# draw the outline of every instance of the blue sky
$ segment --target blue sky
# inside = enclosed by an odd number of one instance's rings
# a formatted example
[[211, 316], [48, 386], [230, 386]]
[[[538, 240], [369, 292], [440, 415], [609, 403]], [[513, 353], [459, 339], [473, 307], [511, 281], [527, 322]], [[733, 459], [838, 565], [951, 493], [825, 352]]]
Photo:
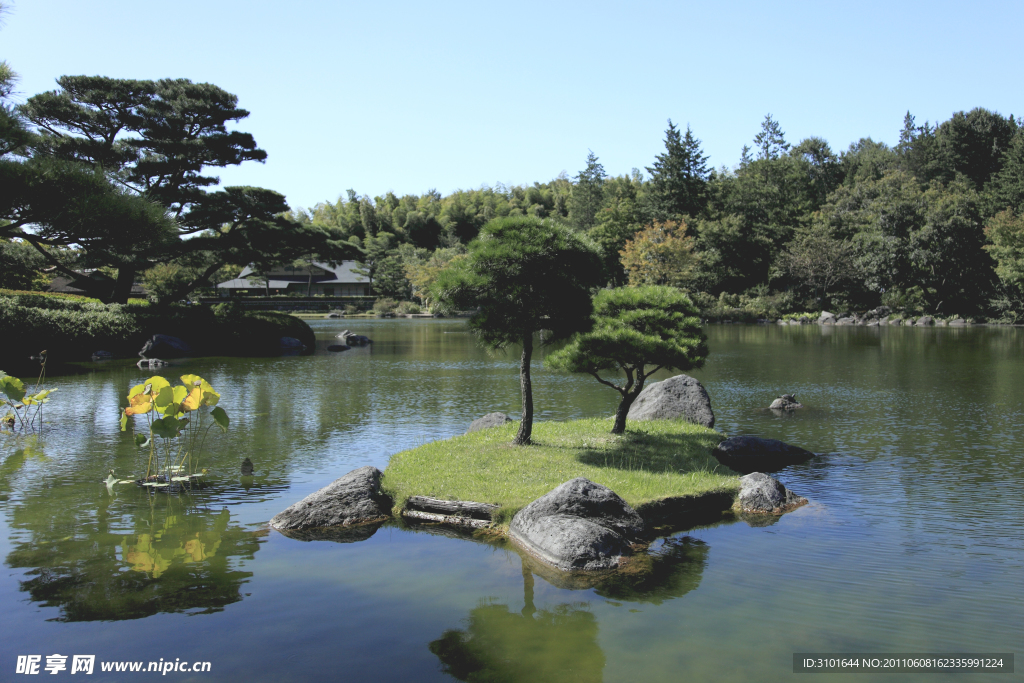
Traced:
[[20, 98], [53, 88], [56, 76], [74, 74], [153, 79], [176, 76], [213, 83], [235, 94], [251, 115], [236, 127], [251, 132], [270, 156], [264, 165], [253, 163], [221, 172], [222, 184], [261, 185], [284, 193], [294, 208], [334, 199], [351, 187], [361, 194], [409, 193], [549, 180], [564, 170], [574, 176], [592, 149], [611, 175], [650, 165], [662, 147], [667, 118], [692, 127], [714, 166], [734, 166], [769, 112], [779, 121], [790, 143], [817, 134], [839, 151], [863, 136], [894, 144], [907, 109], [921, 122], [945, 120], [955, 111], [981, 106], [1006, 114], [1024, 115], [1019, 46], [1024, 2], [850, 2], [358, 2], [195, 0], [12, 0], [0, 36], [0, 55], [21, 75]]

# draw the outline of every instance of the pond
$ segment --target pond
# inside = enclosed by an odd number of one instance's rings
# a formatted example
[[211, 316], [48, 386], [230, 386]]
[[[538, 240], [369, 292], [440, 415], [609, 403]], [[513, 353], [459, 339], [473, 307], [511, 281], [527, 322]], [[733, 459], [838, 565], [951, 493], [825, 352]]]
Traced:
[[[921, 653], [1014, 652], [1024, 637], [1024, 329], [709, 326], [710, 360], [696, 375], [709, 390], [721, 432], [779, 438], [824, 455], [776, 475], [810, 503], [767, 526], [714, 522], [677, 532], [654, 543], [648, 573], [589, 586], [569, 584], [500, 543], [484, 543], [391, 524], [369, 535], [305, 542], [268, 530], [267, 521], [280, 510], [358, 466], [384, 466], [393, 452], [463, 432], [473, 418], [495, 410], [518, 413], [517, 356], [488, 355], [459, 320], [314, 321], [321, 347], [312, 357], [186, 360], [163, 375], [200, 374], [221, 392], [232, 428], [207, 444], [210, 485], [190, 496], [152, 495], [133, 486], [104, 487], [109, 470], [124, 478], [136, 473], [137, 450], [117, 423], [127, 389], [147, 376], [127, 363], [96, 364], [82, 374], [56, 377], [44, 437], [0, 445], [0, 593], [3, 679], [11, 680], [17, 655], [64, 655], [87, 654], [96, 655], [95, 680], [123, 680], [126, 674], [100, 672], [101, 661], [211, 662], [209, 673], [170, 672], [175, 680], [576, 681], [780, 680], [792, 675], [794, 652]], [[588, 377], [548, 373], [538, 359], [534, 372], [537, 420], [611, 415], [618, 395]], [[374, 344], [335, 355], [325, 347], [344, 328], [372, 337]], [[808, 407], [779, 417], [764, 408], [785, 391]], [[253, 477], [239, 474], [245, 456], [254, 463]], [[899, 674], [871, 674], [869, 680], [897, 680]]]

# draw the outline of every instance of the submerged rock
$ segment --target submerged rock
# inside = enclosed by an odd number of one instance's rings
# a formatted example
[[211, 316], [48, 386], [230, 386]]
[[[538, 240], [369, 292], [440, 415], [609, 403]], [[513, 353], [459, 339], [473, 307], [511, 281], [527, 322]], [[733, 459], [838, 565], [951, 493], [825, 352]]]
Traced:
[[513, 421], [505, 413], [499, 412], [493, 412], [473, 421], [467, 430], [467, 434], [489, 428], [500, 426]]
[[350, 350], [350, 346], [342, 344], [341, 345], [337, 344], [332, 344], [327, 347], [327, 350], [331, 352], [341, 352], [345, 351]]
[[380, 490], [381, 472], [375, 467], [365, 466], [347, 474], [289, 507], [270, 520], [270, 526], [280, 530], [295, 530], [341, 526], [351, 526], [384, 520], [390, 516], [391, 501]]
[[803, 407], [803, 405], [797, 401], [794, 395], [788, 394], [783, 394], [773, 401], [769, 408], [773, 410], [792, 410]]
[[738, 504], [742, 512], [751, 513], [781, 514], [807, 503], [807, 499], [796, 495], [776, 479], [760, 472], [755, 472], [740, 478], [741, 487]]
[[725, 439], [716, 446], [713, 453], [720, 463], [738, 472], [746, 473], [775, 471], [792, 464], [800, 463], [814, 457], [814, 453], [778, 440], [749, 436], [739, 436]]
[[581, 477], [564, 483], [526, 506], [514, 516], [509, 529], [510, 537], [528, 552], [547, 563], [563, 571], [609, 569], [618, 566], [623, 556], [631, 554], [631, 543], [637, 541], [646, 528], [639, 514], [610, 489]]
[[683, 418], [690, 422], [709, 428], [714, 427], [715, 419], [708, 393], [699, 381], [685, 374], [681, 374], [659, 382], [650, 384], [643, 389], [630, 408], [627, 416], [627, 420], [645, 420]]

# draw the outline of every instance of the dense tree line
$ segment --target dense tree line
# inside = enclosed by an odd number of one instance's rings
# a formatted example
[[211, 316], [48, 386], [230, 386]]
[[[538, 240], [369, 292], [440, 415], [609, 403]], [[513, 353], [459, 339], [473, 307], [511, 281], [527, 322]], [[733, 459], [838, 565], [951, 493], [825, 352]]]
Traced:
[[1013, 118], [978, 107], [940, 123], [919, 125], [908, 112], [896, 147], [864, 138], [837, 154], [824, 139], [812, 137], [791, 145], [779, 123], [769, 114], [733, 169], [711, 169], [694, 132], [669, 122], [664, 149], [645, 170], [609, 177], [593, 151], [578, 174], [528, 186], [496, 186], [441, 194], [364, 196], [350, 189], [342, 199], [317, 205], [301, 219], [334, 231], [375, 254], [365, 267], [376, 275], [376, 292], [397, 298], [413, 296], [413, 282], [427, 261], [450, 260], [493, 218], [527, 216], [551, 220], [586, 234], [600, 247], [607, 284], [670, 284], [688, 290], [704, 311], [725, 304], [778, 313], [828, 308], [865, 310], [883, 304], [905, 312], [1015, 319], [1024, 315], [1024, 133]]

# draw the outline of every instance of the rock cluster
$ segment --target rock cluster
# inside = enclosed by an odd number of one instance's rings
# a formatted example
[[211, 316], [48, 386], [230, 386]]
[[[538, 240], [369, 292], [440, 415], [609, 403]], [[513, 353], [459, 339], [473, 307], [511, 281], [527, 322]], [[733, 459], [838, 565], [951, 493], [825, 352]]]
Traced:
[[336, 336], [340, 340], [342, 345], [353, 346], [364, 346], [373, 342], [366, 336], [353, 333], [348, 330], [344, 330]]
[[627, 416], [627, 420], [647, 420], [683, 418], [690, 422], [710, 428], [715, 425], [715, 418], [708, 393], [699, 381], [685, 374], [681, 374], [659, 382], [650, 384], [643, 389], [630, 408]]
[[645, 529], [644, 522], [637, 512], [610, 489], [581, 477], [564, 483], [520, 510], [513, 518], [509, 530], [511, 538], [525, 550], [552, 566], [565, 571], [610, 569], [618, 566], [623, 557], [632, 553], [631, 544], [639, 540]]

